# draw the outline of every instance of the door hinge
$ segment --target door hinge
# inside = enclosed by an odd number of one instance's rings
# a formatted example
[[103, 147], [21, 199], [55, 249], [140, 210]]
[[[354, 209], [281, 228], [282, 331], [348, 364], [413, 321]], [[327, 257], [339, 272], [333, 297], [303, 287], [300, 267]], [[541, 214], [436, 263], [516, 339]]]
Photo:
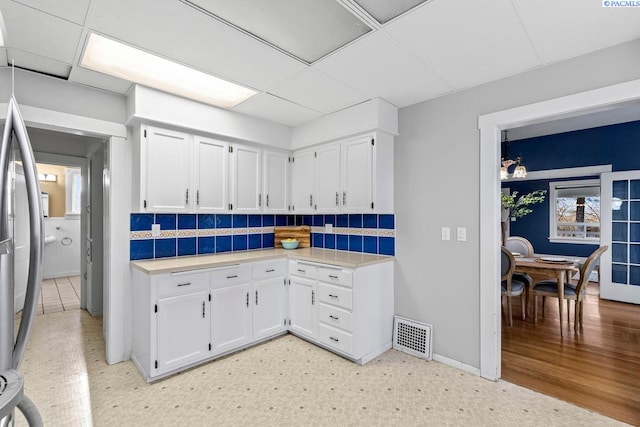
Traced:
[[210, 352], [212, 350], [212, 346], [210, 342], [208, 346], [209, 350]]
[[295, 157], [291, 157], [291, 161], [292, 163], [295, 162]]
[[212, 301], [212, 297], [210, 293], [209, 295], [209, 298], [208, 299], [210, 303]]
[[291, 323], [291, 319], [288, 319], [288, 324], [290, 327]]
[[314, 152], [314, 158], [317, 158], [317, 152]]
[[283, 283], [286, 287], [287, 283], [287, 279], [285, 278], [283, 278]]
[[154, 311], [156, 314], [158, 312], [158, 308], [157, 304], [155, 304]]
[[374, 209], [374, 202], [371, 202], [371, 209]]
[[291, 163], [291, 157], [288, 157], [288, 162]]
[[233, 204], [229, 203], [231, 204], [228, 204], [228, 209], [231, 210], [233, 209]]
[[375, 145], [374, 140], [374, 138], [372, 138], [371, 141], [371, 145], [374, 146]]
[[146, 210], [147, 206], [147, 201], [145, 200], [144, 199], [143, 204], [143, 205]]
[[155, 365], [154, 363], [155, 369], [158, 369], [158, 362], [159, 361], [155, 360]]
[[233, 148], [230, 144], [229, 149], [229, 153], [233, 153]]
[[287, 319], [285, 319], [287, 318], [283, 319], [283, 325], [286, 326], [287, 324]]
[[147, 136], [147, 131], [145, 128], [144, 133], [144, 138], [148, 137]]

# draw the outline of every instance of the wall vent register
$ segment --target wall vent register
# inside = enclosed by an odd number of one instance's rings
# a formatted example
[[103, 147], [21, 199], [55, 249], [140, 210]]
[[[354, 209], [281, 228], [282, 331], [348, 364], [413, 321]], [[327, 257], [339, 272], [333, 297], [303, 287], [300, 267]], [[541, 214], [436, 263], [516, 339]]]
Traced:
[[427, 360], [432, 360], [432, 325], [421, 323], [398, 316], [394, 316], [393, 348]]

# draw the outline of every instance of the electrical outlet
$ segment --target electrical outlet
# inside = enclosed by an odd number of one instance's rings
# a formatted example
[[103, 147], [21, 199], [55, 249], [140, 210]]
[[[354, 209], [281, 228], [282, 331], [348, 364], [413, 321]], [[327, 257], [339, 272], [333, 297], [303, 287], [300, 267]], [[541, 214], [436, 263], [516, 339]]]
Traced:
[[325, 224], [325, 228], [324, 232], [327, 233], [333, 233], [333, 225], [331, 224]]
[[450, 240], [450, 227], [442, 227], [441, 231], [442, 239], [443, 241], [447, 241]]
[[460, 241], [466, 241], [467, 239], [467, 232], [466, 227], [457, 227], [457, 240]]
[[159, 237], [160, 235], [160, 224], [152, 224], [152, 228], [151, 231], [152, 237]]

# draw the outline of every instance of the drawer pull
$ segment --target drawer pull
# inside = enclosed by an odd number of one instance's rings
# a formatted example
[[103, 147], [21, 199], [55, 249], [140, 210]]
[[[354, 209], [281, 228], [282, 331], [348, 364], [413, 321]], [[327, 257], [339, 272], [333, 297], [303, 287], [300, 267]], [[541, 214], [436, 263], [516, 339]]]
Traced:
[[264, 272], [269, 273], [276, 271], [275, 270], [275, 269], [269, 269]]
[[203, 300], [202, 305], [202, 317], [205, 318], [205, 303]]
[[329, 337], [332, 341], [337, 342], [339, 342], [339, 339], [334, 337]]
[[315, 305], [315, 293], [312, 289], [311, 296], [311, 304], [314, 305]]
[[328, 277], [335, 280], [338, 280], [338, 276], [334, 275], [329, 275]]
[[236, 278], [239, 276], [237, 275], [230, 275], [225, 277], [228, 279], [231, 279]]
[[300, 273], [304, 273], [302, 274], [306, 273], [306, 270], [301, 269], [297, 269], [297, 271]]
[[187, 286], [191, 285], [191, 282], [184, 282], [186, 283], [180, 283], [176, 285], [179, 287]]
[[329, 319], [330, 318], [337, 321], [338, 319], [339, 321], [339, 317], [333, 316], [334, 315], [329, 315]]
[[329, 294], [328, 296], [332, 298], [336, 298], [335, 299], [339, 298], [338, 295]]

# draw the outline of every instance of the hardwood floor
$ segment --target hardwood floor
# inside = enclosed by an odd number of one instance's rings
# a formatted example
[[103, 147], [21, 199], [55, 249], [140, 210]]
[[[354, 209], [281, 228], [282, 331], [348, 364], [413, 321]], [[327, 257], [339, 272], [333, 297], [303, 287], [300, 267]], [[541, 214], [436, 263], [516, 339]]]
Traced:
[[502, 379], [578, 405], [633, 425], [640, 425], [640, 306], [603, 300], [597, 296], [597, 284], [590, 284], [584, 308], [584, 326], [579, 334], [574, 334], [573, 327], [574, 306], [572, 301], [570, 313], [571, 324], [564, 323], [565, 336], [561, 337], [558, 322], [558, 298], [546, 298], [546, 317], [542, 317], [540, 300], [537, 326], [533, 324], [533, 304], [531, 300], [531, 311], [526, 320], [522, 320], [519, 297], [513, 299], [513, 327], [509, 328], [503, 316], [502, 333]]

